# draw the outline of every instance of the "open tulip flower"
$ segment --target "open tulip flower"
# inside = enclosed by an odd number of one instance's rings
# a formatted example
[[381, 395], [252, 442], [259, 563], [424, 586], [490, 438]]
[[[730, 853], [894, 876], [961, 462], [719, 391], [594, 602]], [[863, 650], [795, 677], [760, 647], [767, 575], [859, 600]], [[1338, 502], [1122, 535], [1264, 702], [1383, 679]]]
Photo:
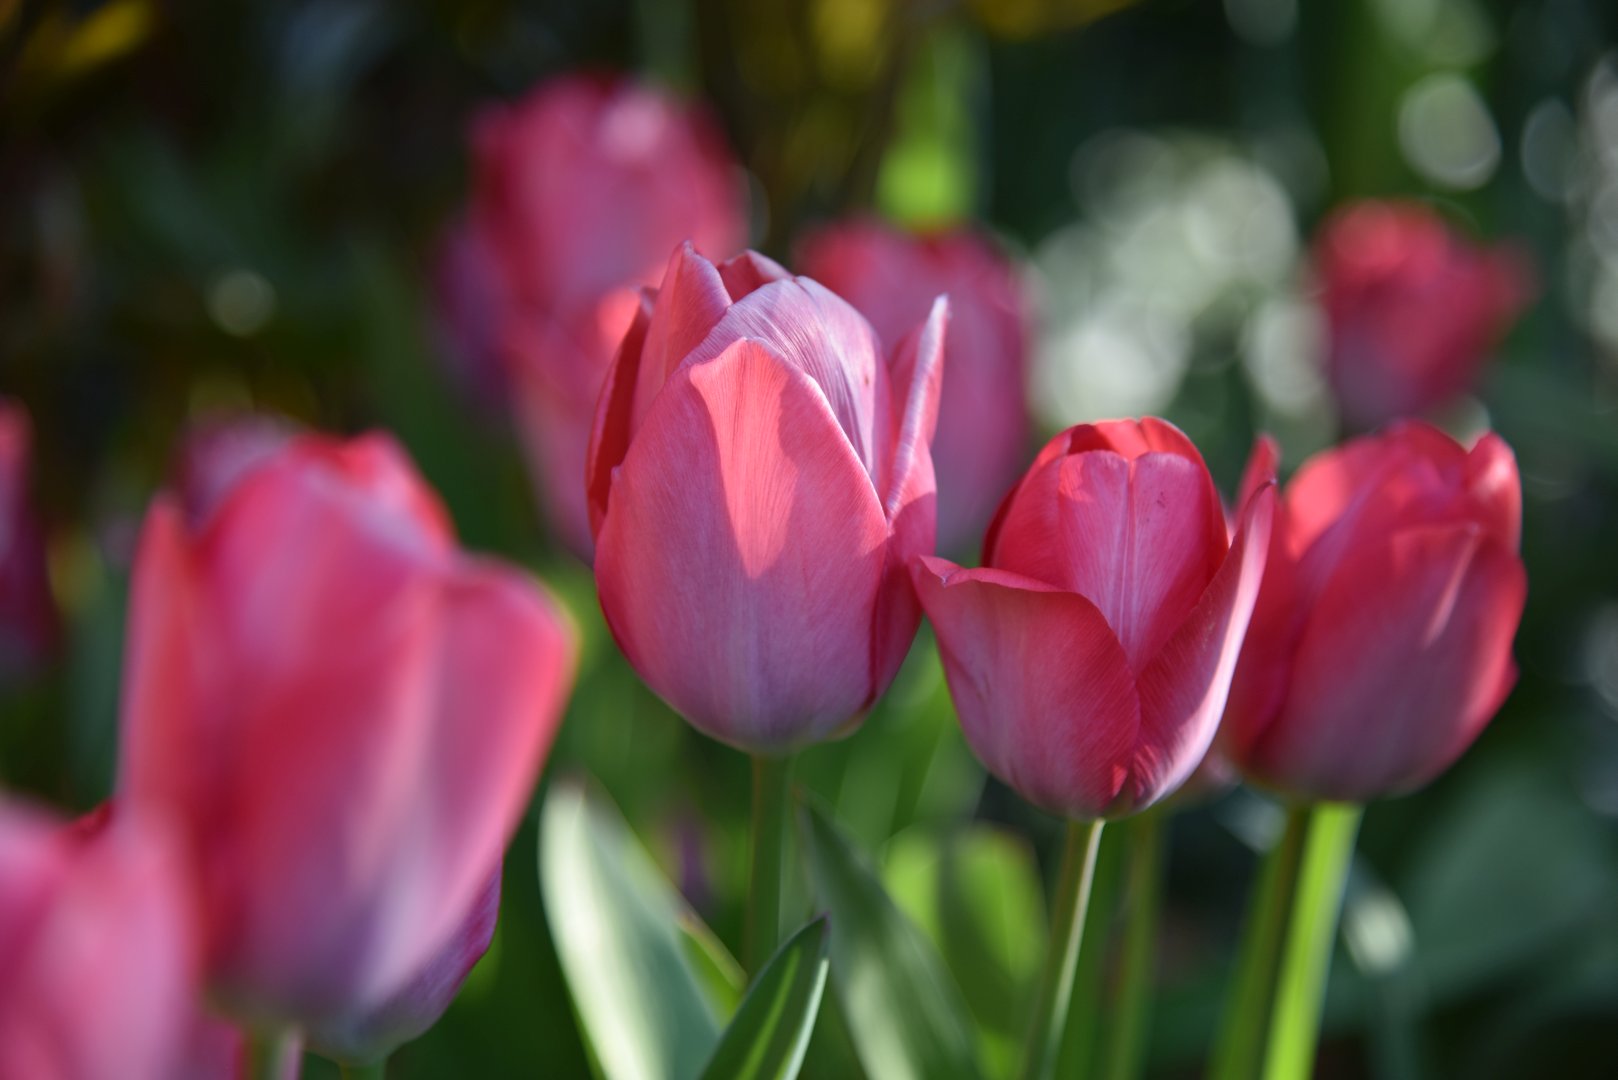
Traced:
[[[1325, 452], [1306, 462], [1284, 490], [1260, 599], [1238, 669], [1221, 742], [1249, 778], [1301, 798], [1359, 802], [1416, 788], [1452, 764], [1496, 713], [1516, 678], [1510, 648], [1526, 599], [1526, 574], [1518, 556], [1522, 492], [1513, 453], [1497, 435], [1485, 434], [1470, 451], [1435, 428], [1411, 421]], [[1256, 449], [1249, 475], [1274, 474], [1275, 445], [1265, 440]]]
[[1271, 527], [1274, 490], [1262, 486], [1247, 500], [1234, 540], [1229, 540], [1220, 499], [1201, 456], [1183, 433], [1164, 421], [1148, 419], [1076, 426], [1053, 439], [1005, 500], [986, 537], [983, 568], [966, 570], [935, 556], [916, 560], [914, 574], [922, 604], [937, 634], [945, 671], [967, 741], [990, 770], [1034, 804], [1069, 818], [1092, 819], [1133, 813], [1168, 795], [1190, 776], [1213, 741], [1242, 639], [1256, 599]]
[[609, 375], [592, 440], [588, 485], [600, 603], [617, 642], [648, 684], [702, 732], [754, 753], [778, 753], [846, 732], [891, 681], [913, 638], [920, 616], [904, 568], [909, 557], [933, 549], [934, 480], [929, 448], [937, 407], [946, 306], [941, 299], [923, 322], [886, 357], [870, 325], [851, 306], [824, 288], [751, 252], [717, 267], [687, 245], [675, 252], [660, 290], [646, 295]]
[[147, 517], [134, 568], [123, 703], [121, 798], [131, 811], [166, 819], [179, 830], [197, 896], [210, 993], [236, 1017], [260, 1029], [337, 1023], [387, 1001], [440, 955], [483, 892], [529, 796], [570, 684], [575, 649], [568, 625], [527, 576], [459, 551], [444, 510], [393, 442], [378, 435], [342, 442], [321, 436], [267, 437], [219, 457], [234, 483], [189, 482], [202, 505], [160, 495]]

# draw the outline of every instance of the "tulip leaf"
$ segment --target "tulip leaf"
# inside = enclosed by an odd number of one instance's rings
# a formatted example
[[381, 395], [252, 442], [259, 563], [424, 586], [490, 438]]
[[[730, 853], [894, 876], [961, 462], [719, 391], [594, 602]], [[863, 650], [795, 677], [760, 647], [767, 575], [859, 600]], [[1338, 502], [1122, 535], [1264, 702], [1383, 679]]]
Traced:
[[820, 905], [828, 912], [831, 922], [832, 979], [856, 1050], [867, 1075], [887, 1079], [977, 1077], [983, 1074], [976, 1057], [972, 1024], [961, 997], [931, 942], [896, 906], [865, 859], [820, 809], [805, 805], [801, 819], [812, 882]]
[[715, 955], [711, 932], [681, 930], [701, 923], [662, 873], [609, 801], [576, 779], [553, 783], [541, 813], [541, 889], [552, 934], [585, 1042], [606, 1080], [683, 1080], [697, 1075], [718, 1044], [724, 1006], [713, 999], [714, 973], [726, 965], [708, 959], [694, 963], [694, 957]]
[[825, 917], [811, 921], [786, 941], [761, 971], [730, 1024], [702, 1075], [703, 1080], [793, 1080], [800, 1070], [819, 1011], [828, 969], [828, 929]]

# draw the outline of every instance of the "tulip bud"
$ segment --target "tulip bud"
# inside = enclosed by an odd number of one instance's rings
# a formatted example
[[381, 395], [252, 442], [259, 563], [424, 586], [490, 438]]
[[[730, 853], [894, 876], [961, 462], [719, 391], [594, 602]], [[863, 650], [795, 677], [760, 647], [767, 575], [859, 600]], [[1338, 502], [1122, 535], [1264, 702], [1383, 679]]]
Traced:
[[1179, 788], [1203, 759], [1213, 740], [1261, 579], [1273, 508], [1273, 489], [1263, 487], [1246, 500], [1236, 537], [1229, 542], [1220, 499], [1200, 454], [1183, 434], [1163, 420], [1150, 419], [1077, 426], [1051, 440], [1003, 503], [986, 537], [983, 569], [964, 569], [940, 558], [921, 558], [912, 565], [919, 596], [936, 632], [945, 672], [967, 741], [989, 770], [1034, 804], [1070, 818], [1091, 819], [1137, 812]]
[[596, 572], [602, 609], [621, 648], [649, 685], [702, 732], [751, 752], [779, 752], [847, 732], [892, 679], [914, 636], [919, 614], [903, 567], [911, 555], [933, 550], [935, 499], [929, 446], [935, 421], [946, 312], [944, 302], [886, 359], [869, 325], [852, 307], [818, 284], [751, 253], [715, 267], [687, 245], [675, 253], [660, 290], [647, 294], [609, 374], [591, 444], [587, 491], [597, 546]]
[[0, 980], [0, 1077], [94, 1080], [113, 1076], [135, 1080], [166, 1080], [179, 1062], [194, 1004], [195, 951], [178, 860], [152, 822], [124, 817], [70, 825], [10, 802], [0, 802], [0, 954], [6, 958], [5, 978]]
[[938, 485], [938, 547], [951, 551], [980, 537], [998, 501], [1026, 459], [1029, 428], [1025, 396], [1027, 337], [1025, 309], [1014, 267], [989, 242], [965, 230], [915, 238], [870, 220], [831, 226], [812, 234], [803, 246], [800, 261], [804, 273], [845, 298], [870, 320], [882, 341], [891, 348], [926, 315], [935, 296], [948, 294], [951, 314], [939, 408], [939, 433], [932, 450]]
[[55, 651], [59, 633], [58, 614], [51, 591], [42, 536], [29, 496], [32, 431], [29, 417], [21, 406], [0, 398], [0, 680], [8, 681], [27, 677], [44, 665]]
[[[1503, 702], [1516, 677], [1510, 648], [1526, 599], [1526, 574], [1518, 553], [1522, 497], [1515, 459], [1502, 439], [1486, 433], [1470, 451], [1430, 425], [1406, 422], [1377, 435], [1353, 439], [1306, 462], [1286, 487], [1277, 513], [1264, 584], [1234, 683], [1221, 741], [1232, 760], [1249, 778], [1292, 795], [1319, 800], [1362, 801], [1416, 789], [1445, 769], [1469, 746]], [[1248, 475], [1273, 474], [1275, 449], [1266, 439], [1257, 448]]]
[[588, 558], [591, 541], [580, 484], [594, 407], [614, 351], [634, 313], [637, 287], [655, 283], [671, 249], [687, 237], [706, 250], [732, 252], [746, 241], [746, 213], [742, 174], [707, 115], [646, 87], [614, 79], [571, 75], [548, 82], [518, 103], [487, 108], [473, 126], [474, 189], [470, 226], [488, 247], [501, 286], [488, 295], [509, 310], [494, 315], [497, 342], [516, 390], [517, 419], [542, 503], [562, 539], [577, 553]]
[[213, 997], [250, 1026], [315, 1024], [381, 1003], [437, 955], [477, 897], [525, 807], [571, 680], [575, 649], [568, 625], [524, 573], [459, 551], [443, 508], [390, 439], [372, 435], [348, 442], [298, 435], [244, 472], [213, 506], [184, 511], [173, 496], [159, 496], [148, 515], [136, 557], [125, 669], [120, 790], [130, 808], [164, 816], [178, 827], [192, 869], [205, 936], [205, 965]]
[[1450, 229], [1437, 213], [1419, 204], [1367, 202], [1342, 210], [1325, 224], [1314, 246], [1313, 263], [1322, 291], [1329, 332], [1328, 377], [1345, 419], [1359, 427], [1371, 427], [1394, 418], [1425, 413], [1454, 401], [1475, 383], [1489, 351], [1509, 328], [1531, 296], [1532, 286], [1525, 258], [1513, 248], [1481, 249]]
[[426, 1032], [444, 1014], [472, 970], [491, 944], [498, 916], [501, 880], [498, 869], [489, 880], [444, 947], [403, 985], [380, 1004], [366, 1010], [325, 1023], [307, 1033], [309, 1046], [324, 1056], [340, 1062], [364, 1064], [382, 1060], [400, 1046]]

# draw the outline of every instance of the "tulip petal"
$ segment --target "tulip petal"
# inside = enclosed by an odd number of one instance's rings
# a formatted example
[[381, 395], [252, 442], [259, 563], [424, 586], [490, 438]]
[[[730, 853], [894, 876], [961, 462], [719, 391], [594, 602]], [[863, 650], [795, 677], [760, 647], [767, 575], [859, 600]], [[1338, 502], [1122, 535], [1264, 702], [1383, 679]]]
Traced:
[[1497, 540], [1513, 552], [1520, 548], [1522, 511], [1522, 485], [1514, 453], [1502, 438], [1492, 431], [1481, 436], [1470, 452], [1467, 464], [1467, 489], [1474, 503], [1478, 519], [1491, 531]]
[[683, 366], [667, 383], [618, 471], [600, 534], [596, 568], [602, 608], [620, 645], [649, 684], [694, 725], [717, 738], [752, 750], [778, 750], [821, 739], [846, 727], [872, 698], [872, 622], [889, 530], [873, 487], [816, 385], [804, 371], [756, 341], [736, 341], [712, 360]]
[[653, 292], [643, 290], [633, 319], [611, 362], [598, 402], [587, 451], [586, 478], [589, 523], [592, 536], [599, 533], [611, 487], [613, 472], [624, 458], [634, 430], [633, 419], [642, 353], [655, 299]]
[[790, 279], [793, 275], [777, 262], [755, 251], [749, 250], [719, 264], [718, 271], [732, 302], [737, 301], [767, 284]]
[[1474, 523], [1408, 529], [1379, 544], [1368, 544], [1345, 558], [1315, 607], [1299, 644], [1285, 710], [1251, 748], [1249, 771], [1276, 786], [1321, 798], [1359, 801], [1415, 788], [1448, 766], [1474, 739], [1501, 704], [1514, 678], [1510, 649], [1526, 596], [1526, 575], [1515, 555]]
[[737, 301], [698, 348], [687, 357], [685, 364], [702, 364], [717, 356], [740, 338], [760, 340], [792, 366], [806, 373], [819, 389], [872, 482], [877, 483], [889, 450], [892, 430], [889, 377], [878, 340], [868, 323], [845, 301], [810, 279], [799, 278], [767, 284]]
[[1065, 817], [1096, 818], [1110, 813], [1126, 787], [1141, 721], [1140, 706], [1127, 658], [1098, 608], [1083, 597], [1013, 573], [988, 568], [964, 570], [941, 558], [923, 557], [911, 563], [919, 598], [936, 632], [947, 678], [966, 739], [990, 771], [1037, 805]]
[[631, 430], [638, 429], [653, 401], [670, 374], [713, 329], [730, 307], [731, 299], [717, 269], [687, 241], [675, 250], [657, 292], [638, 367]]
[[895, 349], [892, 367], [892, 382], [896, 410], [894, 443], [885, 474], [885, 510], [891, 520], [901, 507], [917, 495], [914, 475], [920, 459], [931, 457], [929, 450], [935, 434], [942, 381], [945, 337], [950, 311], [947, 297], [939, 296], [933, 303], [926, 319], [909, 333]]
[[1149, 451], [1132, 460], [1110, 450], [1095, 450], [1061, 457], [1029, 476], [1001, 522], [992, 564], [1076, 592], [1092, 601], [1104, 614], [1137, 671], [1141, 671], [1194, 606], [1223, 561], [1227, 545], [1223, 512], [1204, 466], [1177, 454]]
[[1249, 499], [1230, 551], [1196, 606], [1140, 676], [1141, 734], [1131, 774], [1136, 809], [1150, 804], [1182, 785], [1207, 753], [1217, 731], [1242, 646], [1264, 576], [1277, 498], [1272, 484], [1264, 484]]

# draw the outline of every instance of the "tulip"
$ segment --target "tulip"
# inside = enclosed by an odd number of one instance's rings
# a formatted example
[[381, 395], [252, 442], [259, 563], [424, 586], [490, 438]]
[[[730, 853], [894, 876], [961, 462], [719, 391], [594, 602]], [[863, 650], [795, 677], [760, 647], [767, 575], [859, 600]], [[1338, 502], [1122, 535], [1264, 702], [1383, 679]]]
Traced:
[[365, 1064], [383, 1060], [398, 1047], [429, 1030], [446, 1011], [472, 970], [491, 944], [498, 916], [501, 878], [498, 870], [491, 876], [445, 946], [422, 968], [380, 1005], [328, 1022], [308, 1032], [309, 1045], [324, 1056], [340, 1062]]
[[870, 320], [882, 341], [891, 348], [926, 314], [935, 295], [948, 294], [952, 306], [939, 411], [939, 433], [932, 449], [938, 484], [938, 547], [953, 551], [980, 536], [1004, 490], [1014, 481], [1025, 459], [1029, 430], [1025, 392], [1028, 336], [1025, 307], [1014, 267], [988, 241], [966, 230], [912, 237], [871, 220], [835, 225], [812, 234], [800, 250], [802, 271], [845, 298]]
[[890, 682], [914, 637], [919, 615], [904, 568], [908, 557], [933, 549], [935, 485], [928, 448], [935, 420], [947, 304], [941, 300], [886, 361], [871, 327], [852, 307], [821, 286], [751, 253], [716, 267], [687, 245], [675, 253], [660, 289], [646, 295], [609, 375], [591, 443], [588, 488], [600, 602], [615, 639], [648, 685], [705, 734], [757, 754], [777, 754], [847, 732]]
[[495, 340], [515, 385], [518, 422], [542, 503], [564, 541], [577, 553], [588, 558], [591, 540], [580, 483], [594, 407], [614, 351], [636, 309], [638, 286], [655, 284], [672, 248], [688, 237], [705, 250], [731, 252], [746, 240], [746, 203], [740, 171], [707, 115], [649, 88], [613, 79], [569, 75], [549, 82], [518, 103], [487, 108], [473, 123], [474, 189], [468, 224], [490, 252], [500, 285], [486, 295], [508, 310], [494, 314]]
[[[1281, 496], [1262, 593], [1238, 668], [1222, 738], [1226, 751], [1248, 778], [1297, 797], [1358, 802], [1413, 790], [1443, 771], [1469, 746], [1503, 702], [1516, 677], [1510, 649], [1526, 598], [1526, 575], [1518, 553], [1521, 522], [1520, 480], [1512, 452], [1498, 436], [1486, 433], [1470, 451], [1433, 427], [1413, 422], [1345, 443], [1306, 462]], [[1272, 472], [1276, 448], [1266, 440], [1257, 447], [1249, 474]]]
[[505, 400], [511, 381], [506, 377], [501, 337], [504, 320], [517, 310], [506, 277], [499, 272], [494, 242], [478, 222], [462, 216], [446, 228], [438, 243], [432, 262], [432, 330], [440, 359], [453, 383], [471, 403], [489, 409]]
[[1076, 426], [1053, 439], [1006, 498], [985, 540], [984, 568], [965, 570], [941, 558], [922, 558], [912, 567], [922, 604], [935, 628], [947, 678], [967, 741], [991, 771], [1036, 805], [1070, 818], [1093, 819], [1137, 812], [1180, 787], [1202, 760], [1215, 734], [1262, 573], [1275, 497], [1265, 486], [1246, 499], [1241, 526], [1229, 542], [1218, 493], [1199, 453], [1182, 433], [1164, 421], [1148, 419]]
[[173, 494], [158, 497], [146, 519], [134, 566], [124, 688], [120, 792], [129, 807], [173, 821], [191, 867], [212, 997], [259, 1031], [321, 1024], [382, 1003], [438, 955], [480, 893], [517, 823], [557, 724], [574, 665], [573, 636], [560, 615], [525, 574], [460, 552], [443, 508], [394, 443], [376, 434], [346, 442], [304, 435], [290, 438], [245, 470], [214, 504], [186, 507]]
[[27, 412], [18, 404], [0, 398], [0, 680], [9, 681], [24, 678], [41, 668], [54, 653], [59, 635], [59, 620], [49, 581], [42, 535], [29, 496], [32, 430]]
[[0, 802], [0, 956], [5, 957], [5, 978], [0, 980], [0, 1076], [46, 1080], [100, 1080], [107, 1077], [166, 1080], [179, 1062], [194, 1004], [195, 951], [179, 861], [154, 822], [126, 817], [71, 825], [12, 802]]
[[1351, 424], [1365, 429], [1398, 417], [1423, 414], [1448, 404], [1476, 383], [1489, 352], [1515, 320], [1532, 293], [1529, 271], [1521, 254], [1510, 248], [1480, 248], [1450, 229], [1437, 213], [1419, 204], [1367, 202], [1340, 211], [1325, 223], [1313, 249], [1314, 271], [1320, 285], [1329, 334], [1327, 374], [1342, 413]]

